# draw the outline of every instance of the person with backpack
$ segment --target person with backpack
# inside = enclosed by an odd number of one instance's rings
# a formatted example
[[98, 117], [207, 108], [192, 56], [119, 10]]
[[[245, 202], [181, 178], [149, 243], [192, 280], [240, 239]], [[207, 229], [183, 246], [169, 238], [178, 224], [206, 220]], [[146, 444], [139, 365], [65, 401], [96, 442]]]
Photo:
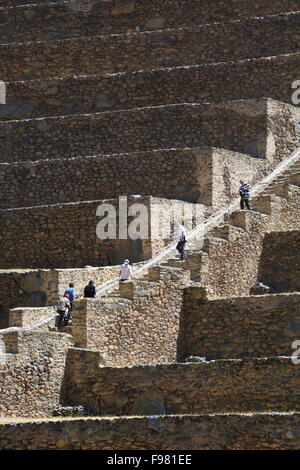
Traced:
[[244, 180], [240, 180], [240, 183], [241, 185], [239, 189], [239, 193], [241, 198], [240, 203], [241, 210], [245, 209], [244, 208], [244, 204], [248, 208], [246, 209], [251, 210], [250, 203], [249, 205], [250, 191], [250, 185], [246, 182]]
[[93, 281], [91, 280], [85, 288], [84, 291], [84, 297], [87, 298], [92, 298], [96, 297], [96, 289]]
[[120, 278], [120, 282], [123, 282], [131, 278], [132, 274], [132, 268], [128, 259], [125, 259], [123, 263], [120, 267], [120, 272], [119, 274]]
[[69, 294], [64, 294], [58, 304], [57, 308], [57, 312], [59, 315], [59, 317], [57, 321], [57, 325], [58, 329], [59, 329], [67, 324], [69, 319], [71, 307]]

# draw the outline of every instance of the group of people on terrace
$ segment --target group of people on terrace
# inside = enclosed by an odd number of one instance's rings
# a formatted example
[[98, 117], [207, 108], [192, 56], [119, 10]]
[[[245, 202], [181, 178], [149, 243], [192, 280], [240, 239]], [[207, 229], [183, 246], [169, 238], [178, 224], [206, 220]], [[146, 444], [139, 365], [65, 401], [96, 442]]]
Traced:
[[[73, 303], [77, 296], [76, 290], [73, 283], [70, 283], [68, 288], [65, 291], [58, 305], [57, 312], [59, 315], [57, 325], [59, 329], [64, 326], [68, 325], [69, 321], [71, 318], [73, 307]], [[178, 241], [176, 248], [180, 255], [180, 260], [184, 262], [187, 258], [185, 247], [187, 240], [186, 230], [183, 224], [180, 224], [178, 231]], [[247, 210], [251, 210], [249, 201], [250, 197], [250, 186], [245, 180], [240, 180], [241, 185], [239, 189], [240, 201], [240, 207], [242, 211], [246, 205]], [[120, 267], [119, 276], [119, 281], [122, 282], [129, 280], [132, 276], [132, 268], [129, 259], [125, 259], [123, 263]], [[84, 298], [92, 298], [96, 297], [96, 288], [93, 280], [90, 280], [84, 289]]]
[[[65, 291], [57, 306], [57, 312], [59, 316], [57, 320], [57, 324], [58, 330], [65, 326], [67, 326], [71, 318], [73, 309], [73, 304], [74, 300], [78, 297], [74, 285], [74, 283], [70, 283], [68, 288]], [[120, 267], [119, 278], [120, 282], [124, 282], [132, 277], [132, 267], [129, 260], [125, 259], [123, 263]], [[96, 298], [96, 289], [94, 281], [91, 279], [84, 289], [84, 298]]]

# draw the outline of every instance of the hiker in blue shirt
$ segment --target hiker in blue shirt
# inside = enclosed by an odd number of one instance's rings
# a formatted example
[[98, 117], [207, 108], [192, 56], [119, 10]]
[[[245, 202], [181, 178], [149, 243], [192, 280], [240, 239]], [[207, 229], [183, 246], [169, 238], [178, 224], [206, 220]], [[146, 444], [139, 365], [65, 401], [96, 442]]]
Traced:
[[241, 185], [239, 189], [239, 193], [241, 198], [240, 203], [241, 210], [245, 209], [244, 208], [244, 204], [248, 208], [246, 209], [251, 210], [250, 203], [249, 205], [250, 191], [250, 185], [246, 182], [242, 180], [240, 181]]
[[73, 283], [70, 283], [68, 289], [66, 289], [64, 295], [68, 294], [70, 299], [71, 308], [70, 311], [74, 310], [73, 309], [73, 301], [75, 300], [76, 296], [76, 290]]

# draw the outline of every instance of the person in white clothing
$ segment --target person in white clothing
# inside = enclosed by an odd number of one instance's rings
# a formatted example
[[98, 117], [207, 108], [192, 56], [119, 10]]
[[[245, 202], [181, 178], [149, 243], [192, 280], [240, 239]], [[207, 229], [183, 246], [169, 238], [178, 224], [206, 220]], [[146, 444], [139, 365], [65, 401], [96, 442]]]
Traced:
[[129, 259], [125, 259], [123, 263], [120, 267], [120, 281], [123, 282], [131, 278], [132, 274], [132, 268], [129, 263]]
[[185, 261], [187, 258], [186, 252], [185, 252], [186, 236], [186, 230], [184, 226], [183, 225], [179, 225], [178, 232], [178, 238], [179, 240], [176, 247], [177, 250], [180, 254], [180, 259], [181, 261]]
[[178, 231], [178, 239], [180, 240], [184, 237], [186, 240], [186, 230], [184, 226], [185, 225], [179, 224]]

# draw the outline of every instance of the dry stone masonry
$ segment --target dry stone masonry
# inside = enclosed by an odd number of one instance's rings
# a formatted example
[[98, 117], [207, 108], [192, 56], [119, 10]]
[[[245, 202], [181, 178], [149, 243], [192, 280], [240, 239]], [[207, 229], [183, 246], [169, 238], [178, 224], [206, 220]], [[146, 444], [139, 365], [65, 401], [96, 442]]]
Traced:
[[[299, 264], [300, 242], [300, 109], [292, 98], [300, 67], [300, 6], [298, 0], [180, 0], [125, 0], [39, 0], [38, 4], [27, 0], [2, 0], [0, 10], [0, 80], [6, 83], [6, 104], [0, 104], [0, 450], [174, 449], [300, 449], [299, 366], [293, 345], [300, 340]], [[129, 209], [137, 202], [147, 208], [148, 238], [124, 239], [120, 233], [120, 197], [126, 197]], [[186, 209], [190, 214], [186, 262], [177, 259], [176, 240], [167, 235], [157, 236], [156, 227], [165, 226], [171, 213], [171, 237]], [[70, 323], [59, 330], [55, 319], [57, 302], [71, 281], [78, 290]], [[96, 208], [109, 203], [117, 215], [116, 238], [99, 237], [96, 228], [101, 219]], [[242, 178], [252, 184], [251, 211], [239, 210], [238, 189]], [[133, 278], [119, 284], [119, 265], [127, 257], [133, 264]], [[91, 279], [97, 286], [97, 298], [83, 298], [84, 288]], [[129, 226], [133, 217], [125, 213], [125, 225]]]
[[[299, 28], [299, 12], [290, 13], [245, 19], [244, 21], [234, 20], [229, 22], [209, 24], [155, 31], [144, 31], [140, 33], [126, 33], [114, 35], [99, 35], [75, 37], [64, 39], [45, 41], [20, 42], [3, 45], [0, 51], [1, 62], [5, 63], [7, 72], [3, 75], [2, 80], [24, 81], [23, 87], [29, 79], [47, 79], [51, 78], [104, 73], [122, 73], [140, 70], [169, 67], [199, 65], [213, 63], [215, 68], [217, 63], [255, 58], [261, 58], [261, 61], [252, 61], [253, 67], [261, 65], [260, 74], [263, 70], [263, 64], [270, 63], [270, 57], [279, 64], [285, 54], [292, 61], [292, 56], [298, 52], [297, 28]], [[226, 49], [217, 41], [221, 35]], [[47, 95], [45, 101], [55, 99], [55, 97]], [[270, 92], [274, 90], [274, 75]], [[34, 84], [29, 81], [27, 85], [33, 89]], [[223, 94], [226, 80], [221, 88]], [[269, 72], [265, 66], [265, 73]], [[38, 89], [39, 82], [35, 85]], [[205, 88], [209, 87], [207, 82]]]
[[[40, 160], [31, 162], [0, 163], [0, 205], [4, 208], [30, 207], [37, 205], [42, 201], [46, 204], [52, 204], [101, 199], [117, 198], [121, 195], [132, 194], [140, 194], [204, 204], [217, 208], [225, 205], [234, 197], [241, 173], [251, 182], [256, 182], [267, 172], [272, 164], [263, 158], [255, 159], [248, 155], [213, 147], [162, 149], [144, 152], [87, 156], [64, 159]], [[67, 182], [65, 176], [66, 172], [69, 177]], [[49, 184], [45, 186], [45, 177]], [[156, 177], [158, 171], [160, 176]]]

